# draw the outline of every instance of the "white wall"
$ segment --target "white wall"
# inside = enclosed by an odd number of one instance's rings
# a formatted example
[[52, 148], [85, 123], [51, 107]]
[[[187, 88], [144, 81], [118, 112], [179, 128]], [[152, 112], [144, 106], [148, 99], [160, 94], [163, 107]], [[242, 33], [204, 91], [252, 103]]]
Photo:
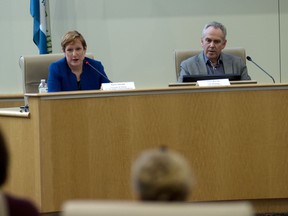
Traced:
[[281, 70], [281, 82], [288, 82], [288, 39], [288, 1], [286, 0], [280, 0], [280, 42], [281, 40], [280, 46], [280, 50], [281, 56], [280, 60]]
[[[53, 48], [53, 52], [61, 52], [60, 43], [61, 37], [66, 31], [74, 29], [79, 30], [87, 40], [88, 46], [88, 52], [92, 52], [97, 59], [101, 60], [111, 81], [134, 81], [137, 88], [156, 87], [167, 87], [168, 83], [176, 81], [173, 51], [177, 49], [200, 48], [200, 37], [203, 26], [209, 21], [216, 20], [225, 24], [228, 30], [228, 47], [239, 46], [245, 47], [247, 52], [256, 62], [273, 75], [277, 82], [287, 82], [288, 76], [284, 73], [287, 66], [287, 48], [280, 49], [280, 38], [282, 46], [287, 47], [287, 6], [287, 0], [222, 0], [216, 1], [210, 0], [81, 0], [50, 0], [50, 6]], [[1, 46], [0, 93], [22, 93], [22, 75], [18, 65], [18, 60], [21, 55], [37, 54], [38, 51], [32, 40], [32, 25], [33, 21], [29, 13], [29, 1], [16, 0], [12, 1], [0, 1]], [[249, 62], [247, 62], [250, 75], [260, 83], [271, 83], [271, 79]], [[281, 17], [278, 12], [280, 4], [281, 10]], [[279, 37], [280, 27], [281, 25], [281, 37]]]
[[1, 33], [0, 48], [1, 48], [0, 57], [1, 64], [0, 65], [0, 93], [18, 93], [22, 92], [22, 75], [19, 70], [18, 61], [20, 55], [24, 54], [33, 53], [37, 53], [37, 49], [33, 46], [33, 42], [31, 42], [32, 34], [32, 30], [31, 19], [29, 16], [29, 4], [25, 1], [17, 0], [17, 4], [15, 1], [6, 1], [0, 0], [0, 29]]

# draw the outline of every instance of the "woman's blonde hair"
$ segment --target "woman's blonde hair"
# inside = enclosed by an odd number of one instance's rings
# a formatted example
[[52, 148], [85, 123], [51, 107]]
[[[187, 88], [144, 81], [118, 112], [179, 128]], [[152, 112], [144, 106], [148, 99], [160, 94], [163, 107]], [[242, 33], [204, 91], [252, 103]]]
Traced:
[[86, 51], [87, 47], [87, 46], [86, 42], [84, 38], [78, 31], [74, 30], [75, 31], [70, 31], [65, 34], [62, 38], [61, 45], [63, 52], [65, 52], [66, 47], [70, 44], [74, 42], [76, 41], [74, 40], [79, 40]]
[[135, 192], [139, 196], [140, 200], [151, 201], [182, 201], [186, 200], [190, 192], [192, 186], [194, 182], [192, 176], [191, 170], [189, 165], [187, 161], [178, 153], [174, 151], [167, 149], [152, 149], [144, 151], [132, 166], [132, 182]]

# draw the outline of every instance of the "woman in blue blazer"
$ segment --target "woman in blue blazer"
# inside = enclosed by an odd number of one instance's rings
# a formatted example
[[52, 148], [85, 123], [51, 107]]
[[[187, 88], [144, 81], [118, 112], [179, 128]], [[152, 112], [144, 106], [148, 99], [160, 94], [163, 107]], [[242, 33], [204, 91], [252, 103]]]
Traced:
[[87, 57], [85, 57], [87, 46], [86, 42], [83, 36], [77, 31], [69, 31], [63, 36], [61, 44], [62, 49], [65, 57], [57, 61], [52, 63], [49, 67], [48, 84], [48, 92], [70, 91], [85, 90], [95, 90], [100, 89], [102, 83], [109, 83], [110, 81], [105, 73], [104, 68], [101, 62]]

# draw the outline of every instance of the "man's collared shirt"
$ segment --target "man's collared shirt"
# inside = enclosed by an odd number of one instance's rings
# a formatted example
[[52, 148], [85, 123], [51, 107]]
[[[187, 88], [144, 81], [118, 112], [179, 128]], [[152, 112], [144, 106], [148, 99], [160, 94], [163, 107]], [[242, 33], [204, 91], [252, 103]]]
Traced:
[[215, 65], [213, 65], [211, 61], [207, 58], [207, 57], [203, 52], [205, 63], [206, 61], [206, 66], [208, 74], [210, 75], [214, 75], [225, 74], [223, 63], [221, 55], [220, 56], [217, 61], [217, 64]]

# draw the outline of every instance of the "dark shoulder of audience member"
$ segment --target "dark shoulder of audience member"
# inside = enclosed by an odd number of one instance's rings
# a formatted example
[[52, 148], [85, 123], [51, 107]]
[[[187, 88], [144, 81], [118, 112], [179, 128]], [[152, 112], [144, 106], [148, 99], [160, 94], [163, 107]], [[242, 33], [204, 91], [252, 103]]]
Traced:
[[8, 172], [9, 155], [8, 150], [6, 146], [3, 134], [0, 131], [0, 187], [2, 187], [5, 183], [7, 178]]
[[[8, 213], [9, 216], [27, 215], [32, 216], [38, 216], [40, 215], [38, 210], [36, 207], [30, 200], [18, 197], [14, 195], [10, 194], [4, 192], [3, 194]], [[7, 180], [9, 168], [9, 163], [10, 157], [7, 145], [4, 137], [2, 133], [0, 131], [0, 188], [2, 192], [2, 187], [3, 187]]]

